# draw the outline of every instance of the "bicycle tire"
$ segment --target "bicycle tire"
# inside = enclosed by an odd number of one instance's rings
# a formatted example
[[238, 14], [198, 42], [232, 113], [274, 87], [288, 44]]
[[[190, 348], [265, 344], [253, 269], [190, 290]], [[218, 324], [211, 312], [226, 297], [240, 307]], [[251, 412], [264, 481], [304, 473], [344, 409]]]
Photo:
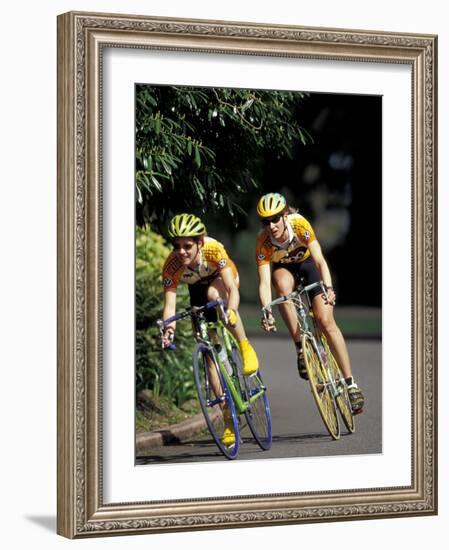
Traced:
[[255, 375], [248, 377], [243, 376], [242, 369], [242, 360], [240, 352], [236, 345], [232, 345], [232, 363], [237, 375], [242, 395], [244, 401], [249, 403], [248, 407], [244, 414], [252, 435], [259, 446], [263, 450], [270, 450], [272, 442], [272, 433], [271, 414], [266, 389], [263, 392], [257, 399], [250, 403], [251, 398], [259, 393], [264, 386], [260, 372], [260, 369]]
[[336, 408], [336, 404], [327, 380], [327, 374], [323, 365], [320, 357], [315, 347], [313, 339], [309, 335], [305, 334], [302, 338], [302, 347], [304, 355], [304, 359], [309, 379], [311, 390], [326, 429], [334, 440], [340, 439], [340, 427]]
[[355, 420], [353, 415], [347, 387], [340, 368], [333, 354], [332, 353], [326, 340], [323, 340], [323, 344], [327, 355], [332, 376], [336, 385], [337, 393], [335, 400], [340, 413], [340, 415], [349, 433], [354, 433], [355, 429]]
[[[226, 383], [221, 373], [215, 356], [208, 347], [201, 343], [196, 345], [193, 355], [193, 366], [194, 376], [199, 402], [210, 433], [215, 443], [222, 454], [229, 459], [235, 459], [238, 453], [240, 437], [237, 417], [233, 400]], [[224, 430], [223, 407], [227, 407], [232, 419], [232, 423], [235, 435], [235, 444], [231, 446], [224, 445], [221, 439]], [[214, 373], [220, 383], [222, 391], [220, 398], [216, 396], [212, 389], [210, 369], [214, 369]]]

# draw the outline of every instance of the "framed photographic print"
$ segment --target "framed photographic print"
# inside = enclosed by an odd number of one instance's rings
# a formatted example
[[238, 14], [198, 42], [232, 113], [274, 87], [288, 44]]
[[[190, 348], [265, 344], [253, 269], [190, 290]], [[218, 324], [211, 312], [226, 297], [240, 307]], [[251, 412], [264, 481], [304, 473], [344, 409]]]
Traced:
[[[435, 514], [437, 510], [436, 369], [436, 37], [432, 36], [71, 12], [58, 17], [58, 533], [73, 538], [92, 536]], [[314, 379], [313, 364], [330, 366], [330, 360], [313, 359], [316, 341], [300, 340], [309, 381], [298, 376], [296, 351], [283, 310], [273, 310], [278, 333], [261, 331], [261, 276], [270, 265], [271, 300], [288, 292], [275, 277], [312, 255], [319, 241], [331, 273], [319, 272], [326, 285], [317, 296], [337, 297], [335, 316], [347, 342], [353, 377], [335, 378]], [[261, 367], [256, 375], [239, 377], [219, 371], [212, 393], [201, 399], [200, 373], [223, 367], [214, 338], [218, 329], [229, 346], [229, 362], [247, 368], [242, 335], [225, 308], [237, 314]], [[366, 396], [362, 414], [341, 415], [342, 399], [355, 380]], [[195, 319], [190, 308], [224, 296], [223, 315]], [[176, 320], [175, 351], [162, 351], [160, 335], [168, 348], [166, 325], [156, 323], [184, 310], [187, 318]], [[256, 241], [267, 232], [276, 258], [265, 263], [268, 248], [256, 249]], [[289, 246], [276, 239], [276, 223], [288, 233]], [[260, 206], [262, 196], [283, 202], [277, 205]], [[312, 314], [331, 340], [315, 306]], [[344, 366], [345, 359], [331, 341], [332, 350]], [[194, 219], [196, 231], [181, 233]], [[195, 302], [203, 279], [202, 302]], [[226, 428], [234, 439], [226, 444]], [[336, 417], [329, 412], [336, 402]]]

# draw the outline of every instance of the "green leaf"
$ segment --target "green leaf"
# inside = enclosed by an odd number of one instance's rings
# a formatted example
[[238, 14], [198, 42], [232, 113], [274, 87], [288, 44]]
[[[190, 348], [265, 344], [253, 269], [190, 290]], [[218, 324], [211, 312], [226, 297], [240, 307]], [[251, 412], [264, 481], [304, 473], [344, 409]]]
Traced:
[[247, 100], [245, 104], [244, 104], [242, 108], [242, 112], [245, 112], [247, 109], [251, 107], [254, 102], [254, 98], [250, 98], [252, 99]]
[[138, 186], [136, 184], [136, 189], [137, 199], [138, 203], [142, 204], [143, 202], [143, 200], [141, 192]]
[[199, 169], [201, 166], [201, 158], [199, 148], [198, 146], [195, 146], [195, 162]]
[[146, 175], [146, 174], [142, 172], [138, 172], [136, 176], [136, 178], [137, 184], [143, 187], [148, 190], [150, 194], [152, 194], [152, 190], [150, 181]]
[[171, 175], [172, 173], [171, 167], [169, 165], [165, 160], [161, 158], [161, 162], [164, 168], [167, 173], [167, 174]]
[[150, 175], [151, 180], [153, 183], [154, 187], [160, 192], [162, 192], [162, 186], [159, 181], [158, 181], [154, 175]]

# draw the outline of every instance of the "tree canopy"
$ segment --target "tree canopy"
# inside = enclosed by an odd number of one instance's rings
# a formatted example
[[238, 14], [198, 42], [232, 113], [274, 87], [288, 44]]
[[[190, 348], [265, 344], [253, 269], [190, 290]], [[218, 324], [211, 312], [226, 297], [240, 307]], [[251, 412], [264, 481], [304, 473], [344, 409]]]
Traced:
[[300, 124], [298, 118], [299, 106], [306, 94], [295, 92], [235, 89], [137, 85], [136, 90], [136, 217], [138, 225], [148, 223], [161, 231], [169, 216], [182, 211], [192, 211], [200, 215], [207, 212], [224, 213], [237, 225], [239, 215], [245, 214], [239, 204], [239, 196], [258, 186], [258, 175], [263, 169], [264, 154], [268, 153], [271, 158], [291, 157], [296, 144], [311, 141], [309, 134]]

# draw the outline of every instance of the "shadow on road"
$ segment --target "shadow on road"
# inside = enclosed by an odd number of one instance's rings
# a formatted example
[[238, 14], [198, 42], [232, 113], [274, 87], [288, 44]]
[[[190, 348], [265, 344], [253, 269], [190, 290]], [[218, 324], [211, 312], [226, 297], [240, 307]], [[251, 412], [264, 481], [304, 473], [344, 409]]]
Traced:
[[[158, 454], [139, 456], [136, 461], [136, 465], [142, 465], [155, 463], [188, 462], [194, 457], [195, 461], [208, 460], [224, 459], [223, 455], [217, 450], [215, 443], [211, 440], [198, 439], [194, 440], [192, 439], [187, 442], [160, 447]], [[296, 446], [299, 442], [301, 445], [314, 444], [324, 442], [333, 442], [332, 438], [325, 432], [323, 433], [278, 434], [273, 436], [273, 445], [279, 444]], [[255, 450], [260, 451], [259, 447], [252, 437], [244, 437], [241, 442], [243, 455]], [[176, 451], [175, 453], [171, 453], [170, 449]], [[343, 437], [351, 434], [342, 434]]]

